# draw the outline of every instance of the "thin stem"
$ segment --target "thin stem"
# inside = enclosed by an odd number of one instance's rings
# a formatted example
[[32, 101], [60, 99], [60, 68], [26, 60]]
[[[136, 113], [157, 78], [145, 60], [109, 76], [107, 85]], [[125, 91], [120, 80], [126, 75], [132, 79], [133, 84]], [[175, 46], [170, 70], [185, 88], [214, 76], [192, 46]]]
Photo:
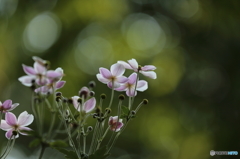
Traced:
[[[137, 75], [137, 79], [135, 84], [134, 95], [137, 87], [137, 85], [139, 78], [139, 71], [138, 69]], [[132, 99], [132, 104], [131, 102], [132, 106], [134, 101], [135, 96], [133, 96]]]
[[2, 159], [5, 155], [9, 148], [9, 145], [11, 145], [12, 141], [13, 140], [9, 139], [6, 147], [3, 153], [0, 157], [0, 159]]
[[40, 154], [38, 159], [41, 159], [43, 155], [46, 148], [42, 143], [41, 148]]
[[91, 155], [93, 150], [94, 145], [96, 138], [97, 128], [99, 128], [99, 124], [100, 124], [98, 120], [97, 120], [94, 130], [91, 143], [89, 151], [89, 153], [87, 154]]
[[112, 104], [114, 95], [114, 81], [112, 81], [112, 89], [110, 102], [108, 108], [110, 108]]
[[[3, 159], [1, 158], [5, 159], [11, 151], [15, 143], [15, 139], [16, 139], [14, 135], [13, 134], [10, 139], [11, 140], [10, 143], [11, 141], [11, 143], [10, 147], [7, 147], [4, 153], [0, 158]], [[12, 141], [12, 137], [13, 137], [13, 139]]]
[[131, 110], [132, 102], [131, 101], [132, 97], [129, 96], [129, 102], [128, 106], [129, 110]]
[[1, 127], [1, 122], [3, 113], [1, 110], [0, 115], [0, 125]]

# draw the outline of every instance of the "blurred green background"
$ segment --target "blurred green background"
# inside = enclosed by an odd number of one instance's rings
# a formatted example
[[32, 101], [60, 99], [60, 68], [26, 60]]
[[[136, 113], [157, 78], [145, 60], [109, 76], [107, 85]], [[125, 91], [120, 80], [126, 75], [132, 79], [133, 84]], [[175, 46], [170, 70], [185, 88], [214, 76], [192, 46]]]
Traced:
[[[13, 111], [16, 115], [25, 110], [31, 113], [30, 104], [31, 91], [20, 83], [17, 78], [24, 75], [21, 64], [33, 65], [32, 55], [51, 61], [51, 69], [62, 67], [66, 76], [62, 79], [68, 81], [62, 90], [64, 96], [69, 97], [76, 95], [81, 87], [87, 84], [91, 80], [95, 80], [97, 84], [96, 90], [96, 98], [102, 93], [110, 94], [110, 89], [96, 80], [96, 75], [99, 67], [109, 67], [118, 60], [127, 60], [134, 58], [142, 65], [151, 64], [157, 67], [156, 71], [158, 78], [154, 80], [140, 76], [149, 82], [149, 89], [143, 93], [139, 93], [136, 100], [136, 105], [144, 98], [149, 99], [149, 104], [141, 108], [137, 118], [132, 121], [117, 142], [110, 158], [125, 159], [191, 159], [226, 158], [226, 156], [209, 156], [210, 150], [223, 151], [240, 151], [239, 135], [240, 131], [239, 123], [240, 83], [240, 1], [236, 0], [151, 0], [0, 0], [0, 100], [12, 99], [14, 103], [20, 103], [20, 106]], [[38, 149], [29, 149], [28, 145], [32, 138], [21, 136], [16, 142], [15, 148], [9, 157], [25, 158], [38, 153]], [[55, 158], [56, 151], [47, 150], [48, 158]], [[2, 146], [6, 141], [3, 131], [0, 131], [0, 139]], [[33, 123], [30, 127], [37, 128]], [[46, 125], [50, 119], [46, 118]]]

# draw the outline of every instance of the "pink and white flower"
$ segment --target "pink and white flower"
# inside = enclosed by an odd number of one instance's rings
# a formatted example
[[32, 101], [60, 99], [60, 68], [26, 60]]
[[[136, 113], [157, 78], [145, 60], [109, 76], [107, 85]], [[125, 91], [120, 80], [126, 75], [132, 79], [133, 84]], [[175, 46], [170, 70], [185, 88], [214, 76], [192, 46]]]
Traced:
[[46, 78], [47, 68], [40, 64], [41, 63], [35, 62], [34, 65], [34, 67], [27, 66], [23, 64], [23, 68], [24, 72], [28, 75], [24, 76], [23, 76], [17, 79], [22, 83], [22, 84], [29, 87], [33, 85], [34, 82], [39, 85], [45, 85], [48, 81], [47, 76]]
[[96, 101], [95, 97], [93, 97], [89, 99], [85, 102], [82, 104], [77, 100], [81, 97], [77, 96], [73, 96], [72, 98], [73, 104], [75, 108], [78, 112], [83, 112], [88, 113], [92, 111], [95, 107], [96, 105]]
[[35, 90], [36, 93], [45, 94], [45, 95], [48, 94], [52, 94], [53, 92], [54, 91], [55, 91], [61, 88], [65, 85], [66, 81], [59, 81], [55, 83], [51, 83], [45, 86], [40, 87], [36, 89]]
[[134, 72], [138, 72], [138, 71], [145, 76], [153, 79], [156, 79], [157, 77], [156, 73], [152, 70], [155, 70], [156, 68], [156, 67], [152, 65], [146, 65], [142, 67], [140, 66], [139, 68], [138, 62], [134, 59], [130, 59], [132, 60], [128, 60], [128, 63], [123, 61], [118, 61], [118, 63], [123, 65], [126, 69], [130, 69], [136, 71]]
[[[27, 127], [25, 127], [29, 125], [33, 122], [34, 118], [33, 115], [27, 113], [27, 111], [23, 111], [19, 116], [17, 120], [16, 116], [13, 113], [9, 112], [6, 113], [5, 120], [1, 120], [1, 123], [0, 128], [5, 131], [7, 131], [5, 135], [7, 137], [5, 138], [11, 139], [11, 138], [13, 135], [13, 131], [15, 131], [23, 135], [28, 135], [25, 133], [21, 131], [28, 131], [33, 130]], [[18, 134], [14, 137], [17, 138], [19, 137], [19, 134]]]
[[5, 113], [14, 109], [20, 104], [18, 103], [16, 103], [12, 104], [12, 100], [7, 100], [2, 103], [0, 100], [0, 112], [4, 112]]
[[108, 85], [109, 88], [112, 88], [112, 84], [114, 88], [116, 88], [120, 87], [120, 84], [127, 82], [127, 78], [124, 76], [122, 76], [125, 71], [125, 69], [123, 65], [116, 63], [111, 66], [110, 71], [108, 69], [104, 68], [99, 68], [99, 72], [101, 73], [97, 74], [97, 76], [98, 80], [103, 83]]
[[110, 130], [117, 132], [120, 131], [120, 130], [124, 124], [123, 125], [122, 119], [118, 119], [118, 116], [113, 116], [115, 117], [110, 116], [109, 119], [108, 126], [109, 124]]
[[[137, 81], [138, 79], [137, 80], [137, 75], [136, 73], [132, 73], [129, 77], [127, 82], [123, 84], [118, 88], [117, 88], [114, 90], [121, 91], [126, 91], [127, 96], [128, 96], [132, 97], [137, 95], [137, 91], [141, 91], [141, 92], [145, 91], [148, 87], [148, 83], [144, 80], [141, 80]], [[136, 86], [136, 91], [135, 89]], [[136, 85], [137, 83], [137, 87]]]

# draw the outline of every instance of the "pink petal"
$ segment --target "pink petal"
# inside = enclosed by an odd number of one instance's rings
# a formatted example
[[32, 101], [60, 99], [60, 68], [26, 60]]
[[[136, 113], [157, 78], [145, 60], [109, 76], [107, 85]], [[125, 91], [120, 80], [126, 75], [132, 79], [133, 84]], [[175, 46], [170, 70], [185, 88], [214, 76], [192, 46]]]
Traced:
[[[14, 136], [12, 136], [12, 131], [13, 133], [14, 129], [11, 129], [7, 131], [5, 135], [7, 137], [5, 138], [12, 139], [14, 139]], [[19, 135], [18, 133], [15, 137], [15, 139], [19, 137]], [[12, 137], [13, 138], [11, 138], [11, 137]]]
[[29, 87], [32, 86], [33, 83], [32, 83], [35, 78], [34, 76], [30, 76], [26, 75], [28, 76], [23, 76], [17, 79], [22, 83], [22, 84]]
[[23, 64], [22, 66], [25, 73], [29, 75], [36, 75], [36, 72], [33, 67], [27, 66]]
[[55, 87], [56, 89], [60, 89], [61, 88], [65, 85], [66, 81], [61, 81], [57, 82]]
[[40, 58], [36, 56], [33, 56], [32, 59], [36, 62], [41, 63], [39, 64], [43, 65], [47, 63], [47, 61]]
[[128, 62], [133, 69], [136, 70], [138, 69], [138, 64], [136, 60], [134, 59], [130, 59], [132, 60], [128, 60]]
[[87, 113], [91, 111], [95, 108], [96, 103], [96, 99], [94, 97], [88, 100], [84, 103], [83, 110], [85, 110], [86, 114]]
[[133, 73], [129, 76], [128, 80], [129, 78], [128, 82], [129, 84], [134, 85], [136, 82], [137, 78], [137, 74], [135, 73]]
[[73, 96], [72, 99], [73, 105], [77, 111], [80, 111], [80, 105], [78, 101], [79, 98], [81, 98], [77, 96]]
[[98, 74], [96, 75], [99, 81], [105, 84], [107, 84], [110, 80], [106, 78], [105, 78], [100, 74]]
[[112, 78], [112, 74], [111, 73], [108, 69], [104, 68], [100, 67], [102, 68], [99, 68], [100, 73], [103, 77], [107, 79], [111, 79]]
[[27, 111], [25, 111], [21, 113], [18, 118], [18, 125], [21, 126], [26, 126], [30, 125], [33, 121], [34, 120], [34, 116], [30, 114], [27, 113]]
[[41, 87], [40, 87], [36, 89], [35, 90], [36, 93], [46, 94], [51, 91], [49, 90], [52, 89], [47, 86], [43, 86]]
[[0, 128], [5, 131], [10, 130], [8, 129], [12, 129], [12, 126], [7, 124], [5, 120], [1, 120], [1, 123]]
[[19, 133], [23, 135], [27, 135], [28, 134], [24, 132], [20, 132], [23, 130], [25, 131], [29, 131], [33, 130], [27, 127], [19, 127]]
[[37, 62], [35, 62], [34, 65], [34, 70], [35, 70], [37, 74], [45, 74], [46, 72], [46, 67]]
[[124, 68], [128, 69], [132, 69], [132, 67], [127, 63], [123, 61], [118, 61], [117, 63], [121, 64], [125, 67]]
[[45, 85], [50, 82], [49, 81], [45, 76], [44, 76], [41, 77], [36, 79], [35, 83], [36, 81], [36, 85], [37, 84], [41, 86]]
[[10, 109], [12, 105], [12, 100], [8, 100], [4, 101], [5, 102], [1, 105], [6, 109]]
[[144, 76], [154, 79], [158, 78], [157, 77], [156, 73], [154, 71], [150, 71], [144, 72], [146, 71], [140, 71], [140, 74], [141, 72]]
[[121, 77], [116, 77], [116, 81], [120, 83], [126, 83], [128, 80], [128, 78], [124, 76], [119, 76]]
[[138, 81], [137, 85], [137, 89], [135, 90], [140, 91], [145, 91], [148, 87], [148, 83], [146, 81], [142, 80], [139, 80], [141, 81]]
[[125, 71], [125, 70], [124, 66], [118, 63], [114, 64], [113, 64], [110, 69], [112, 74], [114, 77], [118, 76], [122, 76]]
[[5, 118], [7, 124], [13, 126], [17, 125], [17, 120], [16, 116], [12, 113], [11, 112], [7, 112]]
[[113, 87], [116, 88], [120, 87], [120, 83], [119, 83], [115, 81], [113, 82], [115, 83], [109, 82], [108, 81], [107, 86], [110, 88], [112, 88], [112, 85], [113, 84], [115, 85]]
[[20, 103], [14, 103], [10, 109], [7, 110], [10, 111], [16, 108], [19, 104]]
[[141, 70], [144, 71], [151, 71], [156, 69], [156, 67], [152, 65], [146, 65], [143, 67], [141, 67]]
[[52, 71], [54, 70], [49, 70], [48, 72], [47, 70], [47, 75], [45, 75], [49, 78], [58, 78], [62, 77], [62, 74], [60, 72]]
[[132, 97], [137, 95], [137, 91], [135, 91], [135, 88], [130, 88], [126, 90], [126, 92], [127, 96]]
[[122, 85], [119, 87], [114, 89], [117, 91], [125, 91], [127, 89], [127, 85]]

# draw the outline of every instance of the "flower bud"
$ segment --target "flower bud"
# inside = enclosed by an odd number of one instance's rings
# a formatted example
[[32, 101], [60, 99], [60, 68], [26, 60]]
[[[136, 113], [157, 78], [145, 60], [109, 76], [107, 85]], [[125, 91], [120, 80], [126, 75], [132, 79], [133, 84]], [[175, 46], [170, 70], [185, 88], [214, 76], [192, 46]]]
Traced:
[[106, 108], [105, 110], [109, 115], [111, 113], [111, 109], [110, 108]]
[[103, 100], [104, 98], [105, 100], [106, 96], [105, 94], [101, 94], [100, 96]]
[[67, 102], [71, 104], [73, 103], [73, 102], [72, 98], [68, 98], [68, 101]]
[[84, 98], [85, 99], [89, 97], [90, 90], [86, 87], [82, 87], [80, 91], [79, 92], [79, 97]]
[[136, 113], [136, 111], [132, 110], [131, 113], [133, 115], [137, 114]]
[[120, 94], [118, 98], [120, 99], [118, 100], [124, 100], [125, 98], [126, 97], [122, 94], [121, 95]]
[[98, 116], [97, 112], [96, 114], [95, 112], [93, 115], [93, 118], [97, 118]]
[[95, 94], [95, 92], [94, 91], [90, 91], [90, 95], [92, 98]]
[[93, 88], [97, 85], [96, 84], [94, 81], [90, 81], [89, 83], [89, 87], [92, 88]]
[[87, 131], [90, 132], [94, 129], [93, 128], [92, 126], [88, 126]]
[[56, 100], [58, 103], [61, 99], [61, 97], [59, 96], [58, 97], [57, 95]]
[[62, 93], [60, 92], [56, 92], [56, 96], [62, 96]]
[[146, 99], [144, 99], [143, 102], [143, 104], [146, 104], [144, 105], [148, 104], [148, 100]]

